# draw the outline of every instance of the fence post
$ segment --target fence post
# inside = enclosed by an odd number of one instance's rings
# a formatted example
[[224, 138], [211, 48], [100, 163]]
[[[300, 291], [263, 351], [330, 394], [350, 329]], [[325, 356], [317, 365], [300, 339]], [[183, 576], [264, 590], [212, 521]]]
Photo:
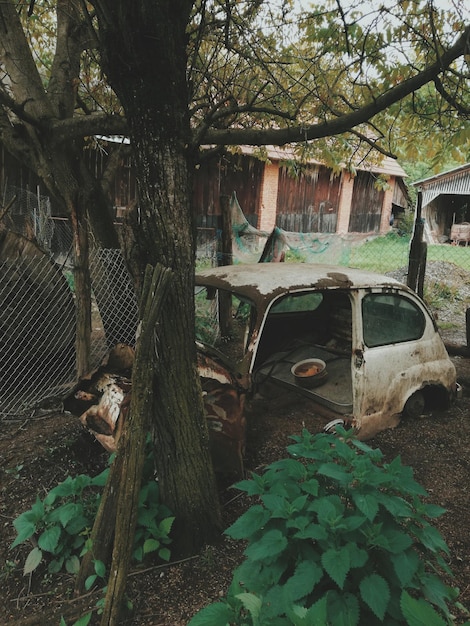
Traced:
[[[410, 248], [408, 268], [407, 281], [407, 286], [416, 291], [419, 271], [422, 264], [423, 258], [422, 250], [424, 226], [421, 216], [422, 202], [422, 192], [418, 192], [415, 222], [413, 234], [411, 241]], [[423, 281], [424, 281], [425, 261], [424, 262], [424, 267], [421, 268]]]
[[[222, 229], [220, 244], [220, 253], [218, 256], [218, 265], [228, 265], [232, 264], [232, 224], [230, 204], [230, 199], [228, 195], [221, 195], [220, 198], [221, 213], [222, 217], [221, 223]], [[219, 323], [222, 337], [226, 337], [230, 336], [232, 327], [231, 320], [232, 318], [231, 313], [232, 301], [230, 293], [219, 292]]]

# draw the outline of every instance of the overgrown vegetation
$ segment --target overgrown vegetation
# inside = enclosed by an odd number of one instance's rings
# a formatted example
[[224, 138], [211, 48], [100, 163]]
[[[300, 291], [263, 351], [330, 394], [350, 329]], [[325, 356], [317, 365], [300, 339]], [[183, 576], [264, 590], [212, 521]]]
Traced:
[[[43, 501], [38, 497], [32, 507], [16, 518], [13, 523], [17, 534], [11, 549], [22, 543], [32, 541], [34, 546], [27, 556], [24, 565], [24, 574], [32, 573], [41, 563], [47, 564], [48, 573], [56, 573], [63, 569], [72, 574], [77, 574], [80, 566], [80, 557], [92, 547], [90, 541], [91, 530], [101, 498], [102, 488], [106, 483], [109, 472], [109, 467], [93, 478], [85, 474], [74, 477], [69, 476], [61, 483], [49, 491]], [[149, 446], [139, 499], [137, 527], [134, 539], [133, 556], [134, 560], [140, 562], [152, 552], [167, 562], [170, 557], [170, 532], [174, 518], [166, 507], [160, 503], [158, 483], [155, 479], [153, 457]], [[95, 565], [95, 574], [90, 586], [100, 577], [104, 578], [104, 572], [100, 573], [102, 566], [99, 562]]]
[[235, 572], [226, 598], [203, 609], [191, 621], [189, 626], [217, 626], [228, 623], [243, 626], [307, 625], [318, 624], [350, 625], [399, 624], [437, 626], [452, 624], [451, 608], [456, 602], [458, 591], [442, 582], [441, 576], [451, 574], [445, 559], [448, 549], [440, 534], [428, 521], [443, 514], [445, 509], [426, 502], [427, 493], [413, 478], [412, 469], [403, 465], [399, 457], [388, 463], [384, 462], [382, 453], [355, 439], [353, 432], [338, 428], [337, 436], [324, 434], [312, 435], [305, 429], [288, 448], [291, 457], [271, 464], [262, 475], [253, 474], [252, 479], [239, 482], [236, 487], [259, 500], [225, 532], [232, 538], [247, 541], [246, 559]]

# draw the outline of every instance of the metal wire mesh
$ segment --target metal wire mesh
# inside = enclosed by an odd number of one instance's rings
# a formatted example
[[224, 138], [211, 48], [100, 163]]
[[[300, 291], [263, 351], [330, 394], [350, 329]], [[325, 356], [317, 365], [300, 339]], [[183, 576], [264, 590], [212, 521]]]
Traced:
[[[69, 220], [50, 217], [49, 201], [36, 194], [9, 189], [2, 199], [4, 206], [14, 199], [7, 217], [7, 228], [37, 241], [47, 253], [42, 256], [2, 258], [0, 262], [0, 416], [32, 414], [52, 398], [62, 398], [76, 381], [75, 364], [75, 300], [73, 280], [72, 237]], [[93, 292], [91, 354], [92, 367], [97, 366], [105, 354], [116, 343], [134, 344], [138, 318], [138, 308], [132, 282], [120, 251], [93, 249], [90, 259], [90, 269]], [[401, 272], [400, 279], [406, 280], [409, 250], [409, 237], [392, 232], [383, 237], [323, 234], [315, 234], [315, 246], [306, 245], [306, 235], [296, 234], [286, 240], [286, 261], [326, 262], [387, 273]], [[428, 260], [454, 266], [470, 273], [470, 246], [457, 246], [447, 244], [428, 245]], [[198, 266], [216, 265], [219, 256], [217, 234], [214, 229], [199, 229], [197, 243]], [[232, 262], [244, 262], [237, 258], [238, 245], [234, 245]], [[451, 281], [454, 272], [444, 271], [446, 280]]]
[[133, 285], [120, 250], [112, 249], [95, 249], [90, 256], [90, 270], [94, 299], [102, 321], [107, 350], [119, 343], [134, 344], [138, 320], [138, 305]]
[[0, 408], [3, 414], [21, 414], [41, 404], [44, 399], [62, 393], [75, 378], [75, 306], [73, 297], [66, 280], [57, 267], [50, 259], [44, 256], [3, 261], [0, 265]]

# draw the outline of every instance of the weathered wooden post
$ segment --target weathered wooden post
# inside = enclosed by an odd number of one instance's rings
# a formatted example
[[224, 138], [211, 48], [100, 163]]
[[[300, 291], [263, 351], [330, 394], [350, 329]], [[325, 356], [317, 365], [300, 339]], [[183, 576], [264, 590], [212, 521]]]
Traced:
[[[416, 292], [417, 287], [418, 275], [422, 261], [422, 250], [424, 226], [421, 215], [422, 203], [422, 193], [418, 191], [414, 231], [411, 241], [410, 248], [407, 279], [407, 285]], [[424, 264], [423, 275], [423, 282], [424, 280], [424, 276], [425, 266]]]
[[[230, 199], [228, 195], [220, 195], [221, 217], [221, 231], [220, 245], [218, 257], [218, 265], [228, 265], [232, 264], [232, 255], [233, 251], [232, 244], [232, 224], [230, 204]], [[219, 293], [219, 324], [222, 337], [226, 337], [230, 336], [232, 327], [232, 317], [231, 310], [232, 306], [231, 295], [227, 293]]]

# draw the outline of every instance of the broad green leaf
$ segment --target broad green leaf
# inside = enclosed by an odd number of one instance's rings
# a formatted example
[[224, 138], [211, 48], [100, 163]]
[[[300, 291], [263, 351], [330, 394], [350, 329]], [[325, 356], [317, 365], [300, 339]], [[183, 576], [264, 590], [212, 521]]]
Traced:
[[76, 494], [76, 481], [69, 475], [64, 481], [52, 489], [50, 491], [46, 497], [46, 502], [52, 504], [56, 497], [68, 497]]
[[275, 618], [278, 618], [285, 613], [287, 607], [291, 606], [292, 600], [283, 593], [283, 589], [278, 585], [274, 585], [269, 587], [263, 595], [262, 602], [262, 606], [260, 610], [260, 619], [261, 623], [266, 622], [270, 625]]
[[317, 469], [318, 473], [339, 482], [342, 486], [352, 482], [353, 478], [352, 474], [344, 469], [340, 466], [335, 463], [324, 463]]
[[43, 553], [38, 547], [34, 547], [30, 552], [26, 558], [23, 570], [23, 575], [29, 574], [35, 570], [38, 566], [42, 560]]
[[109, 468], [106, 468], [106, 469], [96, 476], [92, 478], [90, 484], [94, 486], [98, 486], [102, 487], [106, 484], [109, 474]]
[[171, 554], [170, 550], [169, 549], [164, 547], [165, 548], [161, 548], [158, 552], [159, 557], [163, 560], [168, 562], [170, 558]]
[[398, 554], [392, 554], [390, 557], [392, 563], [396, 574], [404, 588], [409, 585], [418, 569], [420, 562], [420, 560], [417, 554], [413, 549], [410, 549]]
[[305, 622], [306, 626], [323, 626], [328, 623], [327, 620], [327, 598], [328, 597], [324, 596], [315, 603], [308, 609]]
[[160, 545], [161, 545], [159, 541], [155, 539], [151, 538], [149, 538], [144, 542], [143, 549], [143, 553], [146, 554], [150, 553], [159, 549]]
[[277, 470], [279, 474], [286, 475], [291, 479], [295, 481], [300, 481], [304, 479], [306, 475], [306, 469], [304, 465], [298, 461], [294, 459], [289, 458], [274, 462], [268, 466], [272, 469]]
[[321, 556], [321, 560], [323, 567], [328, 574], [342, 590], [346, 577], [351, 568], [349, 550], [343, 547], [344, 548], [336, 549], [332, 548], [325, 551]]
[[18, 534], [11, 546], [13, 548], [27, 540], [35, 534], [37, 525], [21, 516], [20, 516], [14, 520], [14, 526]]
[[61, 571], [62, 567], [64, 563], [64, 557], [59, 556], [51, 561], [48, 566], [48, 572], [52, 574], [56, 574]]
[[445, 554], [449, 554], [449, 550], [447, 545], [439, 531], [430, 525], [427, 525], [422, 528], [416, 530], [416, 534], [418, 538], [422, 543], [425, 547], [433, 552], [437, 552], [441, 551], [445, 553]]
[[247, 539], [250, 537], [264, 526], [270, 518], [270, 513], [260, 505], [254, 505], [240, 517], [224, 532], [234, 539]]
[[254, 560], [270, 559], [278, 555], [285, 550], [288, 544], [286, 537], [278, 530], [271, 530], [266, 532], [265, 532], [259, 540], [249, 545], [245, 552], [248, 557]]
[[360, 547], [354, 542], [349, 542], [344, 548], [348, 550], [351, 568], [359, 568], [364, 566], [368, 559], [368, 552]]
[[63, 527], [65, 528], [70, 521], [78, 516], [82, 514], [83, 509], [82, 505], [74, 503], [68, 503], [63, 505], [58, 509], [59, 515], [59, 520]]
[[285, 497], [277, 495], [271, 494], [265, 494], [261, 497], [262, 501], [265, 506], [270, 512], [270, 517], [287, 519], [290, 515], [289, 508], [289, 504]]
[[317, 524], [309, 524], [306, 528], [300, 530], [293, 535], [297, 539], [310, 539], [314, 541], [322, 541], [327, 539], [328, 534], [324, 527]]
[[362, 598], [376, 616], [382, 621], [385, 615], [390, 598], [390, 591], [389, 586], [384, 578], [376, 574], [372, 574], [362, 579], [359, 586]]
[[[327, 594], [328, 618], [328, 622], [335, 626], [358, 626], [360, 612], [358, 599], [352, 594], [348, 592], [344, 593], [334, 591]], [[366, 626], [365, 624], [360, 626]]]
[[164, 536], [168, 536], [171, 530], [175, 517], [168, 517], [164, 519], [158, 525], [159, 529]]
[[72, 555], [71, 557], [67, 559], [65, 563], [66, 571], [71, 574], [75, 575], [78, 574], [80, 567], [80, 561], [76, 555]]
[[341, 500], [338, 496], [324, 496], [326, 497], [319, 498], [312, 502], [308, 509], [317, 512], [319, 524], [320, 523], [326, 526], [330, 526], [336, 523], [339, 517], [343, 516], [344, 506]]
[[264, 486], [261, 482], [251, 479], [247, 479], [238, 482], [233, 486], [236, 488], [247, 493], [249, 496], [256, 495], [260, 495], [265, 492]]
[[406, 533], [392, 528], [383, 528], [382, 532], [388, 543], [388, 550], [394, 554], [397, 554], [401, 552], [405, 551], [413, 545], [413, 541], [410, 536]]
[[91, 574], [93, 575], [88, 576], [84, 584], [85, 589], [88, 591], [92, 588], [97, 578], [96, 574]]
[[352, 496], [354, 503], [361, 512], [371, 521], [373, 521], [378, 512], [379, 505], [378, 507], [377, 497], [373, 495], [359, 493], [355, 494], [353, 490]]
[[410, 504], [407, 501], [400, 497], [391, 495], [388, 493], [378, 493], [376, 496], [378, 501], [392, 516], [397, 517], [402, 517], [409, 518], [412, 512]]
[[89, 519], [83, 515], [79, 514], [69, 520], [66, 527], [67, 533], [71, 535], [75, 535], [81, 532], [85, 529], [91, 527], [94, 519]]
[[242, 594], [237, 594], [236, 598], [240, 601], [245, 608], [250, 614], [252, 618], [254, 624], [258, 623], [258, 619], [262, 604], [262, 599], [251, 593], [240, 593]]
[[425, 515], [430, 518], [436, 518], [441, 516], [447, 512], [448, 511], [444, 508], [440, 506], [428, 503], [424, 503], [423, 505], [423, 509], [424, 515]]
[[61, 531], [59, 526], [54, 526], [48, 529], [47, 529], [39, 536], [38, 541], [38, 546], [43, 550], [55, 554], [58, 544], [60, 537]]
[[94, 560], [93, 562], [96, 575], [102, 578], [104, 578], [106, 574], [106, 567], [104, 563], [100, 560]]
[[228, 626], [235, 618], [234, 611], [227, 603], [218, 602], [208, 606], [201, 610], [192, 618], [188, 624], [188, 626]]
[[414, 599], [405, 591], [403, 591], [400, 600], [400, 607], [403, 615], [406, 620], [408, 626], [446, 626], [447, 622], [442, 619], [429, 603], [422, 599]]
[[301, 489], [305, 492], [311, 495], [316, 497], [318, 495], [319, 489], [319, 484], [318, 480], [312, 478], [307, 481], [302, 482], [300, 485]]
[[284, 586], [284, 590], [288, 597], [292, 599], [292, 601], [296, 601], [311, 593], [315, 586], [319, 583], [323, 576], [323, 571], [321, 567], [315, 563], [307, 560], [304, 560], [297, 566], [293, 574], [287, 581]]
[[454, 590], [443, 583], [440, 578], [433, 574], [425, 574], [421, 579], [424, 588], [423, 589], [425, 597], [435, 605], [437, 606], [446, 613], [448, 612], [447, 604], [446, 603], [452, 600]]

